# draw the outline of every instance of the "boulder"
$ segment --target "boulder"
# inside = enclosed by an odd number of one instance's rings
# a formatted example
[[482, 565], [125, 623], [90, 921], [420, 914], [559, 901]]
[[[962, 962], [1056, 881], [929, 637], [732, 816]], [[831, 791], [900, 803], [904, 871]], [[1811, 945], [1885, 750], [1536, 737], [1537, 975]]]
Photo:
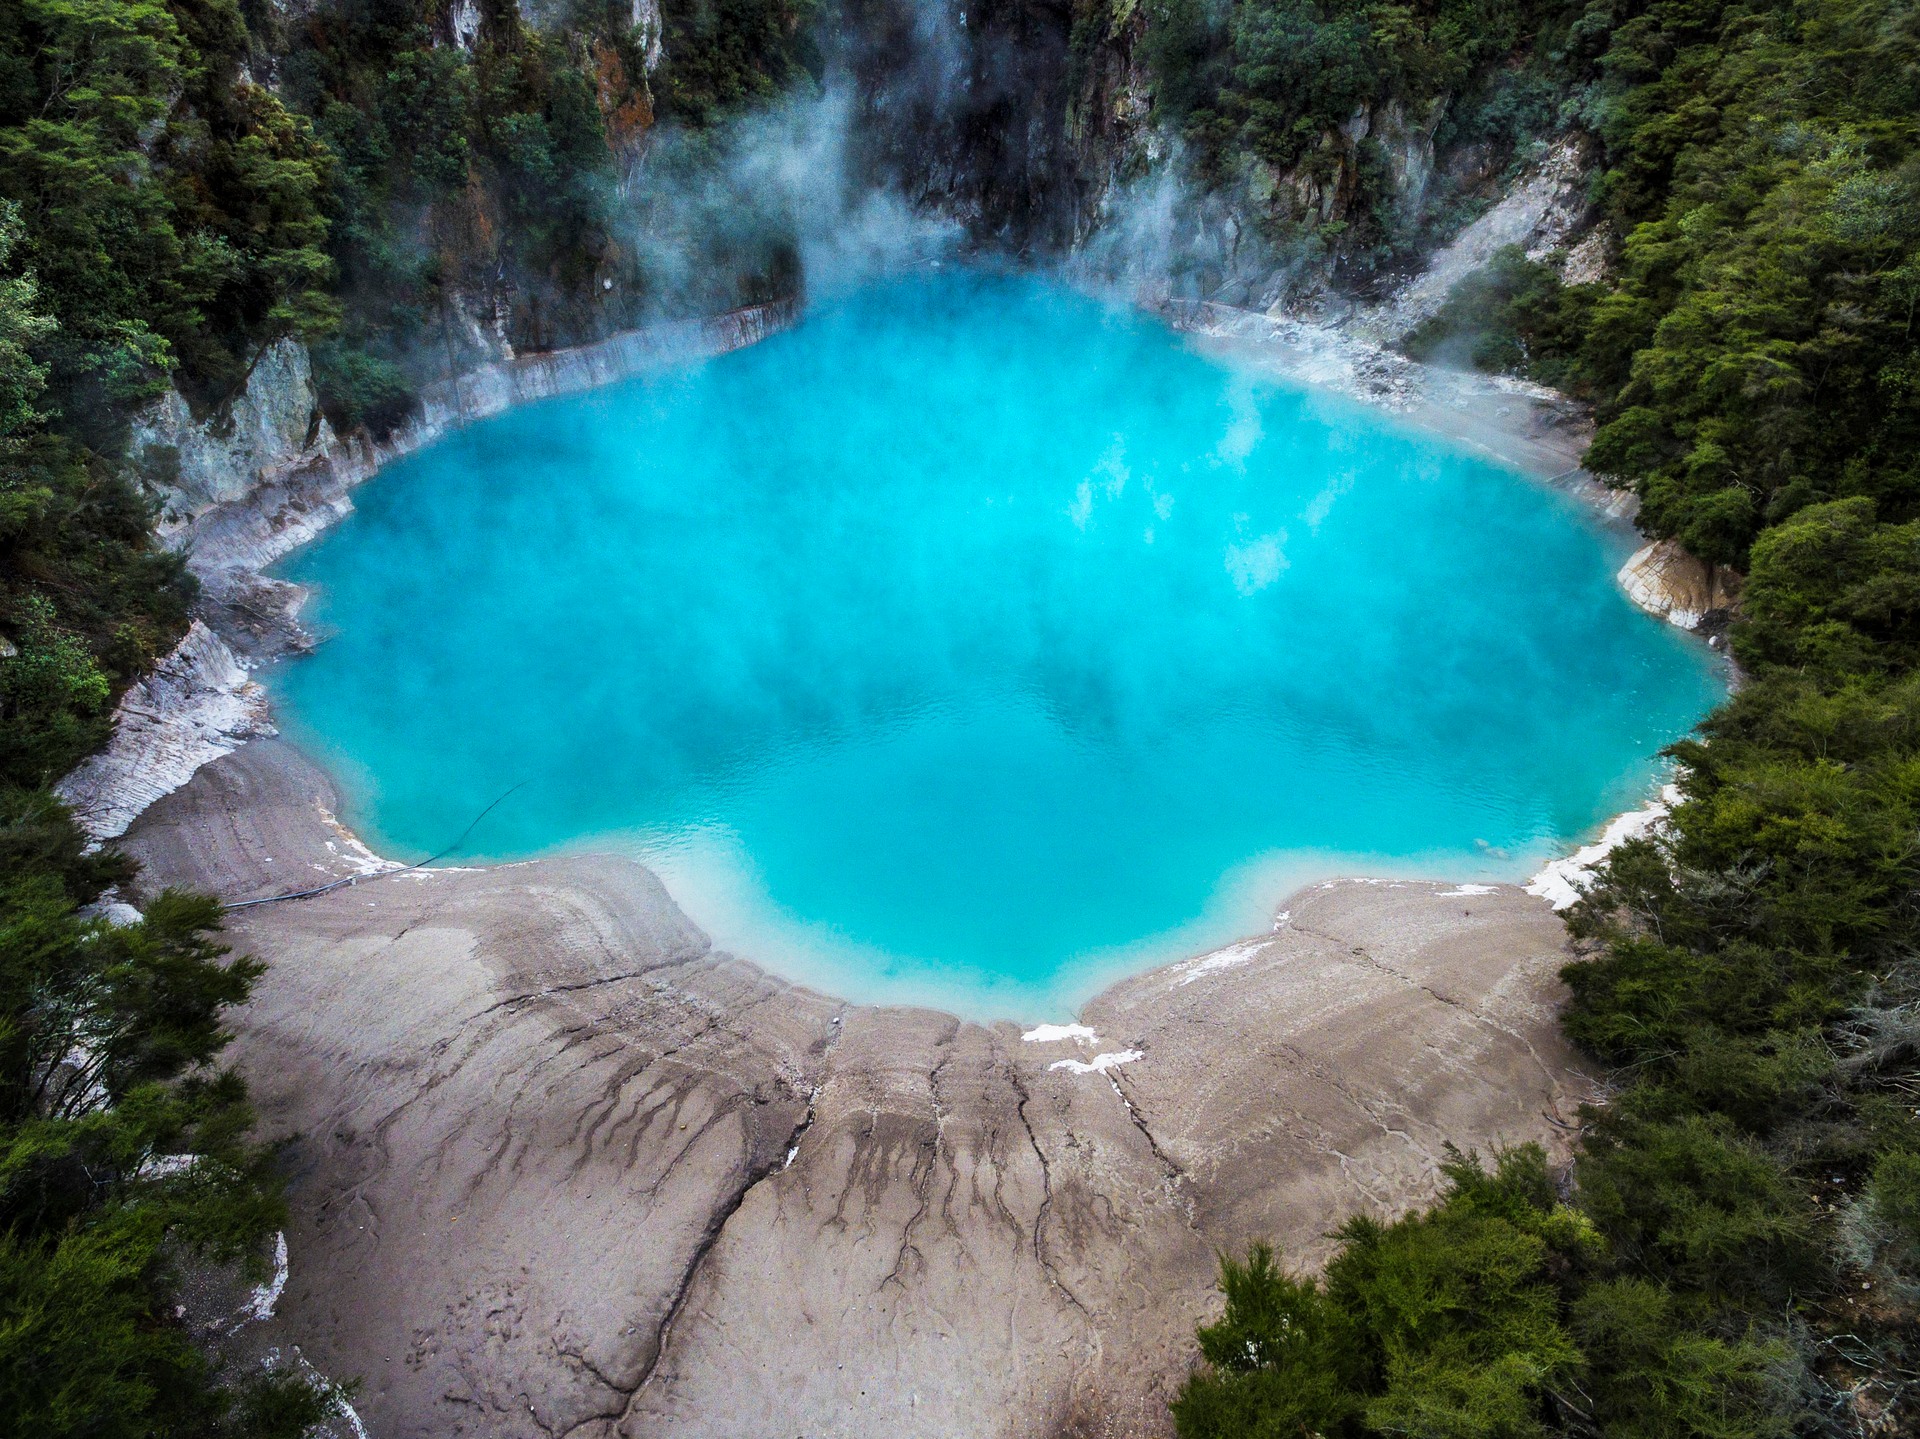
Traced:
[[1687, 552], [1674, 540], [1662, 540], [1646, 545], [1629, 558], [1618, 574], [1619, 583], [1631, 599], [1647, 611], [1689, 631], [1699, 628], [1711, 613], [1731, 610], [1737, 602], [1742, 576], [1728, 567], [1709, 565]]

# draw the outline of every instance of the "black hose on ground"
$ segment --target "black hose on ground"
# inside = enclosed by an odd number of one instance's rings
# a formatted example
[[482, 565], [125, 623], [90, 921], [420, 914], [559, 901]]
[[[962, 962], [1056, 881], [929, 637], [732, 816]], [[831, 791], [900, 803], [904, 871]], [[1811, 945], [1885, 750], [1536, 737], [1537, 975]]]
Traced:
[[528, 782], [524, 780], [515, 784], [480, 811], [453, 842], [425, 860], [413, 864], [367, 874], [353, 875], [319, 886], [297, 891], [221, 904], [222, 912], [231, 912], [269, 904], [318, 896], [368, 880], [426, 870], [461, 846], [487, 815]]

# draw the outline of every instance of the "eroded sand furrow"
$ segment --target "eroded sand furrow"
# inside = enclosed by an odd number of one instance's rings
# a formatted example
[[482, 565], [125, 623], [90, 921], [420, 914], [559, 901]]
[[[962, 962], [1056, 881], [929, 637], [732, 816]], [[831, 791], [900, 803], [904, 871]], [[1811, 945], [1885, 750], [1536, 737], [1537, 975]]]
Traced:
[[[707, 1231], [683, 1273], [656, 1334], [652, 1356], [638, 1382], [628, 1394], [627, 1410], [631, 1409], [632, 1395], [652, 1380], [672, 1336], [673, 1326], [707, 1259], [723, 1236], [726, 1226], [745, 1203], [755, 1188], [778, 1172], [777, 1158], [769, 1156], [755, 1164], [732, 1194], [711, 1217]], [[805, 1121], [804, 1114], [794, 1125], [787, 1138], [789, 1146]]]

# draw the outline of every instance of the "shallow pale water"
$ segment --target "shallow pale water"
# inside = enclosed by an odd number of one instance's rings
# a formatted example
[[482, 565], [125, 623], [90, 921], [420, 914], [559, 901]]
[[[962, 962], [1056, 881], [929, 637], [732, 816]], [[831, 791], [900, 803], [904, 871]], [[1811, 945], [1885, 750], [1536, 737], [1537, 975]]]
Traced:
[[952, 273], [895, 280], [815, 307], [801, 328], [732, 355], [484, 421], [387, 470], [358, 496], [359, 512], [287, 568], [317, 587], [328, 643], [274, 677], [294, 733], [334, 762], [369, 841], [406, 859], [441, 850], [504, 792], [458, 853], [499, 859], [576, 846], [636, 845], [719, 943], [855, 998], [927, 998], [967, 1012], [1049, 1018], [1117, 972], [1260, 931], [1293, 884], [1337, 872], [1511, 879], [1647, 792], [1661, 747], [1686, 731], [1722, 692], [1707, 653], [1629, 604], [1611, 581], [1624, 547], [1563, 496], [1346, 402], [1222, 367], [1149, 320], [1025, 278]]

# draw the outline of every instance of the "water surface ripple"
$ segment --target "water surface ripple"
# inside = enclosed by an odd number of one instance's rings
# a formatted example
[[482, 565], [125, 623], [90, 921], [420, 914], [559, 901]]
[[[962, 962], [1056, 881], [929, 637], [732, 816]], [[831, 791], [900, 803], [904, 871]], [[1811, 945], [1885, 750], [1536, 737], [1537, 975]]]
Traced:
[[1344, 401], [1243, 373], [1193, 353], [1161, 326], [1033, 279], [959, 272], [897, 279], [815, 307], [802, 326], [747, 351], [479, 422], [383, 472], [348, 520], [286, 568], [316, 587], [328, 643], [274, 677], [292, 732], [334, 763], [369, 841], [404, 859], [438, 850], [511, 785], [522, 785], [475, 830], [466, 853], [499, 859], [612, 842], [636, 845], [722, 945], [855, 998], [922, 998], [967, 1012], [1046, 1017], [1120, 970], [1261, 930], [1290, 884], [1337, 871], [1508, 879], [1646, 793], [1662, 746], [1684, 732], [1721, 693], [1706, 652], [1630, 606], [1611, 581], [1623, 547], [1565, 497]]

